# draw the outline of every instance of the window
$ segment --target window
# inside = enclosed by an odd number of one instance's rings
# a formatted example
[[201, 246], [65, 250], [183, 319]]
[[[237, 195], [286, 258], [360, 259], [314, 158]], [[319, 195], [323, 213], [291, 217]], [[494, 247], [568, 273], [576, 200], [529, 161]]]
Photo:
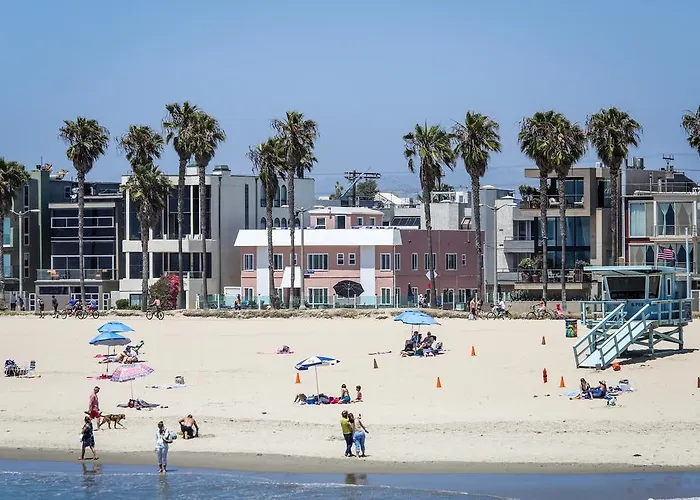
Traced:
[[281, 223], [279, 218], [275, 218], [273, 221], [273, 227], [275, 228], [279, 228], [281, 227]]
[[298, 256], [296, 252], [295, 252], [293, 256], [294, 264], [296, 267], [298, 264]]
[[459, 289], [458, 292], [458, 303], [464, 304], [467, 303], [467, 290], [465, 289]]
[[399, 271], [401, 266], [401, 255], [397, 253], [395, 253], [394, 256], [394, 269], [397, 271]]
[[380, 304], [383, 305], [391, 305], [391, 288], [387, 288], [383, 287], [380, 290]]
[[326, 218], [324, 217], [317, 217], [315, 227], [318, 229], [325, 229], [326, 227]]
[[247, 287], [243, 289], [243, 299], [247, 302], [254, 302], [255, 292], [254, 293], [254, 288], [249, 288]]
[[401, 288], [397, 287], [394, 290], [394, 303], [393, 305], [398, 308], [401, 304]]
[[288, 228], [287, 223], [287, 219], [283, 217], [281, 220], [281, 227], [282, 229], [286, 229]]
[[309, 288], [307, 294], [308, 292], [308, 302], [313, 305], [328, 305], [328, 288]]
[[352, 266], [356, 265], [356, 254], [354, 253], [349, 253], [348, 256], [348, 265], [352, 265]]
[[28, 216], [25, 216], [23, 222], [23, 245], [27, 247], [30, 243], [30, 220]]
[[24, 253], [23, 262], [23, 277], [25, 278], [29, 278], [30, 268], [30, 254], [28, 253]]
[[653, 203], [637, 202], [629, 202], [629, 237], [644, 237], [653, 236]]
[[345, 229], [346, 227], [346, 217], [343, 215], [337, 215], [336, 217], [335, 228], [338, 229]]
[[244, 254], [244, 268], [242, 268], [246, 271], [254, 270], [254, 255], [252, 254]]
[[369, 220], [369, 225], [372, 226], [376, 226], [376, 218], [374, 217], [370, 217]]
[[23, 194], [24, 210], [29, 210], [30, 200], [30, 189], [28, 184], [25, 184], [23, 190]]
[[380, 253], [380, 270], [383, 271], [387, 271], [391, 269], [391, 254], [386, 253], [382, 253], [381, 255]]
[[10, 255], [6, 253], [3, 255], [4, 273], [4, 278], [12, 278], [11, 255]]
[[71, 199], [72, 189], [70, 186], [65, 186], [64, 189], [64, 198], [65, 200], [69, 200]]
[[312, 270], [328, 270], [328, 254], [308, 254], [307, 259], [307, 269]]
[[260, 221], [261, 230], [262, 229], [266, 229], [266, 222], [267, 222], [265, 217], [262, 217]]
[[[429, 263], [429, 254], [425, 252], [424, 257], [424, 267], [426, 271], [430, 270]], [[434, 252], [432, 255], [432, 268], [433, 270], [437, 270], [437, 256]]]
[[467, 264], [467, 259], [466, 254], [463, 253], [461, 257], [461, 260], [462, 266], [466, 266]]
[[363, 226], [364, 220], [363, 222], [363, 217], [357, 217], [357, 226]]
[[457, 254], [455, 253], [448, 253], [446, 254], [445, 255], [445, 270], [456, 270], [457, 268]]
[[283, 254], [274, 254], [273, 257], [273, 269], [276, 270], [282, 270], [284, 266], [283, 265]]
[[244, 228], [249, 230], [249, 207], [250, 209], [249, 200], [249, 185], [245, 183], [244, 190]]
[[338, 253], [337, 256], [337, 265], [344, 265], [344, 254], [342, 253]]
[[411, 256], [411, 270], [413, 271], [417, 271], [418, 269], [418, 254], [416, 253], [412, 253]]
[[2, 237], [2, 246], [12, 246], [12, 241], [11, 222], [9, 217], [5, 217], [3, 220], [3, 224], [1, 229]]
[[454, 289], [448, 288], [444, 290], [443, 291], [443, 305], [446, 304], [453, 304], [454, 302]]

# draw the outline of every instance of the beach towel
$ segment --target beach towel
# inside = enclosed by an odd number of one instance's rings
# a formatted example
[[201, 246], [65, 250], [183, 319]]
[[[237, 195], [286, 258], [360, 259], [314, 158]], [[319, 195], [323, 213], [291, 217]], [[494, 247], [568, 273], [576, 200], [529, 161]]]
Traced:
[[138, 410], [147, 409], [151, 409], [161, 407], [166, 408], [158, 404], [150, 403], [139, 399], [135, 399], [132, 406], [128, 403], [121, 403], [116, 406], [123, 408], [129, 408], [133, 407]]
[[285, 352], [257, 352], [257, 354], [262, 355], [271, 355], [269, 354], [276, 355], [283, 355], [294, 354], [294, 351], [289, 351]]
[[393, 353], [392, 352], [391, 350], [388, 351], [381, 351], [368, 353], [368, 355], [381, 355]]
[[580, 392], [579, 390], [573, 390], [562, 394], [562, 396], [571, 397], [575, 397], [579, 396]]
[[98, 376], [90, 376], [86, 377], [89, 379], [96, 380], [106, 380], [111, 379], [112, 376], [107, 374], [102, 374]]
[[158, 385], [146, 386], [146, 388], [159, 389], [176, 389], [189, 387], [188, 385], [184, 384], [164, 384], [162, 385]]

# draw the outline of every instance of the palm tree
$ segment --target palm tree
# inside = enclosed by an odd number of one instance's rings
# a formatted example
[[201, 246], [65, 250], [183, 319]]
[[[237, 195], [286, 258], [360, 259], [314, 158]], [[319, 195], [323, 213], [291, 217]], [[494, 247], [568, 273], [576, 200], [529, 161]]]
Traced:
[[280, 299], [277, 294], [274, 277], [273, 218], [273, 202], [279, 187], [279, 179], [285, 176], [285, 153], [283, 144], [279, 138], [273, 137], [253, 148], [251, 147], [247, 155], [253, 164], [253, 170], [257, 172], [265, 193], [266, 207], [266, 221], [268, 252], [268, 268], [270, 303], [274, 309], [279, 307]]
[[542, 285], [542, 298], [546, 300], [547, 296], [547, 273], [548, 269], [547, 248], [547, 219], [548, 197], [547, 189], [548, 177], [555, 167], [554, 147], [556, 143], [557, 129], [565, 118], [561, 113], [550, 110], [545, 112], [540, 111], [522, 120], [518, 136], [521, 152], [533, 160], [539, 170], [540, 188], [540, 224], [542, 244]]
[[204, 301], [202, 305], [203, 309], [209, 309], [207, 278], [206, 243], [207, 234], [206, 229], [208, 220], [206, 216], [206, 170], [220, 143], [226, 140], [226, 135], [217, 120], [203, 111], [199, 111], [196, 115], [191, 130], [191, 140], [192, 150], [198, 171], [199, 191], [199, 231], [202, 243], [201, 265], [202, 277], [202, 294]]
[[182, 104], [172, 103], [166, 105], [167, 115], [161, 124], [166, 133], [166, 142], [170, 144], [171, 140], [179, 159], [177, 196], [178, 200], [178, 212], [177, 216], [178, 224], [178, 273], [180, 286], [178, 297], [178, 308], [185, 309], [185, 293], [183, 268], [183, 236], [185, 185], [186, 167], [193, 154], [191, 143], [191, 129], [195, 115], [199, 112], [198, 107], [185, 100]]
[[688, 135], [687, 139], [690, 146], [700, 154], [700, 105], [694, 113], [690, 111], [683, 115], [681, 124]]
[[414, 159], [418, 159], [420, 163], [419, 174], [425, 216], [429, 254], [428, 263], [431, 285], [431, 305], [435, 308], [437, 301], [437, 289], [434, 268], [431, 217], [430, 207], [431, 193], [441, 183], [444, 176], [443, 166], [454, 170], [455, 162], [455, 154], [452, 148], [450, 134], [439, 125], [428, 126], [427, 122], [422, 126], [416, 123], [414, 131], [402, 136], [405, 143], [404, 157], [408, 160], [408, 167], [411, 172], [415, 172]]
[[[0, 310], [5, 309], [4, 293], [5, 289], [4, 248], [2, 239], [3, 235], [3, 224], [4, 218], [9, 214], [13, 207], [13, 203], [16, 193], [29, 179], [29, 175], [26, 171], [23, 165], [15, 161], [7, 161], [0, 156]], [[20, 275], [18, 279], [23, 279]]]
[[618, 232], [619, 227], [620, 197], [619, 177], [622, 163], [628, 155], [630, 146], [638, 147], [642, 128], [638, 122], [631, 118], [629, 114], [614, 107], [602, 110], [588, 118], [586, 125], [586, 131], [588, 139], [595, 150], [601, 162], [609, 169], [612, 201], [611, 208], [612, 257], [613, 265], [617, 263], [619, 252]]
[[[480, 179], [485, 175], [491, 153], [501, 152], [499, 129], [499, 124], [487, 116], [482, 114], [469, 111], [465, 117], [464, 123], [455, 123], [452, 131], [455, 142], [455, 155], [462, 158], [465, 168], [471, 179], [476, 237], [477, 263], [477, 281], [479, 285], [480, 295], [483, 299], [486, 294], [484, 276], [484, 256], [481, 232]], [[498, 263], [494, 262], [494, 267]]]
[[566, 204], [565, 181], [571, 168], [579, 161], [586, 151], [587, 140], [585, 132], [577, 123], [573, 123], [564, 117], [557, 124], [556, 142], [554, 148], [554, 170], [557, 175], [559, 206], [559, 219], [561, 246], [561, 256], [560, 271], [562, 308], [566, 312]]
[[[315, 142], [319, 135], [317, 123], [312, 120], [305, 119], [303, 113], [296, 111], [288, 111], [284, 120], [275, 119], [270, 123], [283, 145], [285, 153], [285, 169], [288, 186], [288, 193], [290, 244], [290, 274], [291, 284], [289, 300], [289, 308], [293, 307], [295, 291], [295, 247], [294, 235], [296, 226], [294, 185], [295, 177], [303, 178], [304, 172], [312, 169], [316, 159], [313, 153]], [[299, 262], [303, 273], [305, 263]], [[304, 302], [304, 297], [300, 297], [300, 304]], [[299, 222], [303, 224], [303, 213]]]
[[142, 251], [142, 288], [141, 309], [145, 312], [149, 303], [148, 290], [148, 282], [150, 273], [148, 249], [151, 230], [167, 205], [172, 186], [168, 178], [154, 164], [155, 159], [160, 158], [165, 142], [162, 136], [147, 126], [141, 126], [131, 125], [126, 134], [118, 139], [118, 148], [123, 151], [132, 168], [132, 174], [122, 189], [127, 192], [131, 202], [136, 205], [136, 213], [140, 223]]
[[68, 159], [72, 161], [78, 180], [78, 209], [79, 215], [78, 230], [81, 301], [85, 301], [84, 231], [85, 177], [92, 169], [95, 161], [106, 152], [109, 144], [109, 133], [107, 129], [99, 124], [97, 120], [87, 118], [80, 116], [75, 121], [69, 120], [64, 120], [64, 126], [60, 128], [60, 137], [68, 146], [66, 154]]

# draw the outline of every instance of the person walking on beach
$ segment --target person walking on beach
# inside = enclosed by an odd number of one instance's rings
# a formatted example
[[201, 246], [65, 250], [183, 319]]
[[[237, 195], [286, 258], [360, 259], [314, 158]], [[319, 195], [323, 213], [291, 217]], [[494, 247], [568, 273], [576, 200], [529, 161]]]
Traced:
[[89, 447], [93, 455], [93, 461], [98, 459], [94, 448], [95, 446], [94, 434], [91, 419], [89, 416], [84, 416], [84, 424], [81, 431], [81, 440], [82, 448], [80, 460], [85, 460], [85, 450]]
[[44, 303], [42, 298], [38, 296], [37, 301], [37, 306], [39, 313], [40, 320], [44, 318]]
[[159, 473], [167, 473], [167, 458], [169, 445], [172, 441], [169, 431], [165, 427], [163, 421], [159, 421], [157, 425], [158, 427], [156, 435], [156, 444], [155, 449], [159, 467]]
[[58, 318], [58, 302], [55, 296], [56, 295], [52, 295], [51, 304], [52, 304], [53, 312], [53, 316], [54, 318]]
[[[366, 457], [365, 450], [365, 442], [366, 436], [369, 432], [363, 424], [361, 418], [361, 414], [357, 414], [359, 415], [354, 419], [354, 432], [353, 437], [355, 445], [355, 449], [357, 456], [362, 458]], [[350, 418], [353, 414], [348, 414]]]
[[340, 422], [341, 428], [346, 444], [345, 457], [353, 457], [352, 451], [353, 439], [353, 435], [354, 429], [349, 419], [349, 414], [347, 410], [343, 410], [341, 413], [341, 417]]
[[99, 402], [98, 395], [101, 389], [97, 386], [95, 386], [90, 396], [89, 401], [89, 406], [87, 414], [90, 419], [97, 419], [97, 426], [99, 430], [100, 424], [101, 412], [99, 406]]

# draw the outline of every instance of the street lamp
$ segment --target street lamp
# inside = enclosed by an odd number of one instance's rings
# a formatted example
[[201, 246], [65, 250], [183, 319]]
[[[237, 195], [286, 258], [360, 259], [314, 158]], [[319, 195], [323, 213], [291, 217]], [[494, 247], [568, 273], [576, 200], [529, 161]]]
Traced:
[[498, 240], [497, 215], [498, 211], [506, 207], [513, 208], [518, 206], [514, 203], [509, 203], [499, 206], [493, 206], [482, 203], [478, 206], [487, 208], [493, 211], [494, 238], [493, 251], [494, 262], [493, 265], [493, 293], [494, 303], [496, 303], [498, 298], [497, 295], [497, 288], [498, 284], [497, 273], [498, 251], [498, 245], [497, 238]]
[[[37, 213], [41, 211], [38, 209], [30, 209], [22, 211], [16, 211], [12, 208], [9, 212], [13, 214], [18, 218], [19, 240], [19, 261], [23, 263], [23, 242], [24, 238], [23, 227], [23, 217], [30, 213]], [[24, 300], [23, 293], [23, 265], [18, 265], [19, 290], [19, 294]]]

